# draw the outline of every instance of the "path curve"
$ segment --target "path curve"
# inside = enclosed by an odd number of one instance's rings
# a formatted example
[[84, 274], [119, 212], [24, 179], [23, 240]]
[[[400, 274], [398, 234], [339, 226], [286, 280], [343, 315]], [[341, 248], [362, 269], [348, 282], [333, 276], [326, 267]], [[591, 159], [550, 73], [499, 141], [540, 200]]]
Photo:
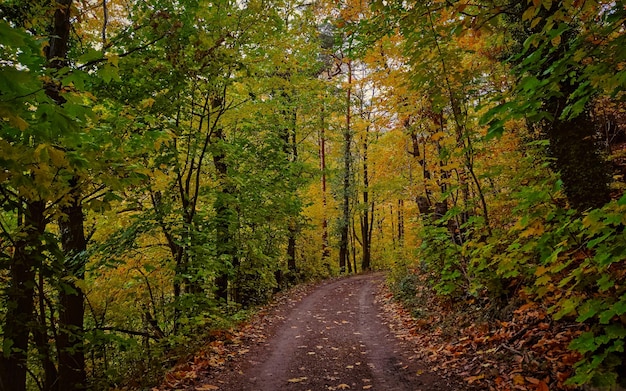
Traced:
[[446, 380], [430, 372], [419, 363], [409, 358], [404, 351], [405, 347], [393, 336], [386, 324], [375, 298], [378, 287], [384, 277], [380, 274], [369, 274], [342, 279], [321, 285], [286, 313], [284, 321], [275, 327], [274, 332], [263, 344], [252, 348], [238, 368], [227, 373], [220, 380], [219, 390], [230, 391], [283, 391], [326, 390], [434, 391], [459, 390]]

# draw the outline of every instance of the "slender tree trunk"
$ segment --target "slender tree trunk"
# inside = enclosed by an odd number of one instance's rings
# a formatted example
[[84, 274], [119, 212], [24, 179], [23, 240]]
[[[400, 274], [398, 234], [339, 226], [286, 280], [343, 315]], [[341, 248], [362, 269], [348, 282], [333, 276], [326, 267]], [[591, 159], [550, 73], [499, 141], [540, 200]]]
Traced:
[[398, 199], [398, 207], [397, 211], [398, 217], [398, 238], [400, 246], [401, 248], [404, 244], [405, 229], [404, 222], [404, 200], [400, 199], [399, 201]]
[[356, 234], [355, 230], [353, 230], [353, 234], [351, 236], [351, 240], [352, 260], [352, 266], [353, 272], [355, 275], [358, 271], [357, 266], [357, 262], [356, 241]]
[[[44, 276], [40, 269], [38, 281], [38, 314], [36, 314], [38, 318], [37, 327], [33, 327], [33, 337], [41, 362], [42, 368], [44, 372], [44, 378], [42, 386], [42, 391], [58, 391], [58, 372], [53, 357], [53, 353], [50, 344], [50, 336], [46, 318], [46, 314]], [[54, 322], [51, 322], [51, 328], [54, 328]]]
[[84, 294], [76, 282], [84, 279], [87, 243], [83, 223], [84, 218], [81, 200], [81, 192], [77, 183], [73, 183], [73, 199], [70, 205], [63, 208], [64, 216], [59, 221], [62, 245], [65, 255], [65, 265], [64, 272], [67, 279], [62, 284], [59, 294], [59, 321], [57, 341], [58, 367], [58, 386], [60, 390], [83, 390], [87, 388], [86, 379], [84, 348]]
[[42, 250], [41, 237], [45, 229], [45, 222], [44, 215], [45, 205], [43, 201], [33, 201], [26, 204], [23, 217], [22, 233], [16, 242], [13, 256], [9, 266], [9, 285], [6, 290], [7, 308], [3, 330], [3, 337], [4, 355], [0, 355], [0, 389], [9, 391], [26, 391], [26, 383], [29, 334], [34, 311], [35, 273], [36, 268], [41, 265]]
[[339, 260], [340, 272], [344, 273], [349, 262], [349, 253], [348, 249], [349, 241], [350, 201], [351, 156], [351, 145], [352, 139], [351, 128], [352, 74], [352, 69], [351, 62], [348, 60], [348, 86], [346, 104], [347, 102], [346, 115], [346, 126], [344, 132], [344, 164], [342, 211], [342, 219], [340, 229], [340, 239]]
[[326, 144], [324, 111], [322, 109], [320, 136], [320, 160], [321, 180], [322, 202], [323, 213], [322, 224], [322, 261], [324, 261], [330, 257], [330, 251], [328, 239], [328, 221], [326, 211], [327, 213], [327, 189], [326, 166]]
[[[177, 303], [182, 292], [182, 282], [180, 276], [184, 273], [182, 261], [183, 257], [183, 248], [177, 243], [165, 222], [164, 217], [165, 214], [161, 191], [150, 192], [150, 195], [157, 222], [160, 227], [162, 232], [166, 239], [175, 266], [173, 284], [174, 301]], [[180, 318], [180, 309], [175, 305], [173, 320], [173, 331], [175, 335], [178, 328], [178, 321]]]
[[[75, 282], [84, 279], [86, 241], [83, 223], [84, 217], [82, 203], [82, 191], [80, 187], [80, 178], [76, 176], [69, 181], [71, 203], [61, 208], [64, 216], [59, 219], [59, 225], [63, 250], [65, 254], [65, 266], [64, 271], [66, 278], [62, 284], [59, 294], [59, 332], [57, 338], [58, 372], [58, 387], [62, 390], [79, 390], [86, 389], [86, 379], [84, 349], [84, 294]], [[47, 54], [51, 67], [58, 69], [62, 68], [67, 62], [68, 45], [71, 26], [71, 14], [72, 0], [57, 0], [53, 27]], [[45, 92], [61, 106], [66, 101], [58, 94], [59, 86], [49, 84]]]
[[368, 134], [369, 126], [365, 130], [365, 134], [363, 138], [363, 194], [362, 192], [363, 200], [363, 211], [361, 220], [362, 256], [361, 268], [364, 272], [370, 270], [371, 266], [371, 240], [370, 217], [369, 183], [368, 156], [368, 147], [369, 145]]
[[295, 227], [295, 223], [291, 222], [288, 228], [288, 234], [287, 253], [288, 269], [294, 273], [297, 271], [296, 256], [296, 242], [297, 228]]
[[[289, 125], [284, 132], [284, 146], [286, 154], [287, 154], [289, 163], [295, 163], [298, 157], [297, 148], [296, 130], [297, 122], [297, 113], [295, 109], [291, 109], [292, 111]], [[298, 232], [296, 216], [292, 216], [289, 221], [288, 232], [287, 259], [288, 269], [295, 273], [297, 269], [296, 258], [296, 239]], [[285, 94], [288, 102], [291, 100], [287, 94]], [[288, 114], [288, 110], [287, 112], [284, 114]]]
[[[217, 151], [213, 155], [213, 159], [221, 189], [218, 193], [214, 204], [216, 215], [216, 251], [217, 259], [223, 263], [221, 273], [215, 278], [216, 290], [216, 297], [226, 302], [228, 301], [228, 287], [231, 274], [229, 271], [231, 267], [237, 267], [239, 263], [233, 239], [233, 234], [231, 226], [234, 218], [233, 210], [229, 204], [232, 193], [231, 186], [227, 183], [228, 175], [228, 167], [225, 154], [223, 150], [223, 146], [217, 145]], [[225, 136], [220, 128], [215, 131], [215, 136], [219, 143], [225, 142]]]

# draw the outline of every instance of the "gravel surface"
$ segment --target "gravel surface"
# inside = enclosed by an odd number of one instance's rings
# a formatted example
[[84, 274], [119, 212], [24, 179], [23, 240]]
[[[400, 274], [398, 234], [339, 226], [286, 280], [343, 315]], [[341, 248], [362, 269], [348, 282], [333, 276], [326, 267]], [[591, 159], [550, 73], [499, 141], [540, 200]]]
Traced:
[[254, 390], [270, 391], [287, 390], [371, 390], [390, 391], [394, 390], [429, 391], [464, 390], [464, 384], [432, 373], [412, 355], [405, 341], [396, 338], [387, 326], [387, 322], [376, 299], [376, 295], [383, 280], [382, 274], [368, 274], [331, 281], [318, 286], [302, 299], [289, 300], [273, 309], [271, 314], [264, 317], [263, 324], [259, 326], [263, 334], [263, 338], [250, 338], [257, 342], [247, 346], [246, 352], [226, 364], [222, 370], [211, 373], [197, 380], [191, 390], [249, 391]]

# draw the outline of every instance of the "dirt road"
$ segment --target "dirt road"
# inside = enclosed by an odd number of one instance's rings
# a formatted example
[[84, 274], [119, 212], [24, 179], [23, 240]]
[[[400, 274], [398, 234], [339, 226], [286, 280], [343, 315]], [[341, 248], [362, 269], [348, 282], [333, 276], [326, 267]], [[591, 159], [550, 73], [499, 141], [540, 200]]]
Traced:
[[264, 343], [250, 347], [250, 351], [215, 378], [205, 380], [218, 389], [197, 385], [196, 390], [215, 389], [230, 391], [327, 390], [380, 390], [441, 391], [463, 389], [431, 373], [418, 362], [410, 358], [404, 346], [392, 335], [375, 300], [375, 295], [383, 275], [372, 274], [343, 279], [321, 285], [295, 305], [285, 311]]

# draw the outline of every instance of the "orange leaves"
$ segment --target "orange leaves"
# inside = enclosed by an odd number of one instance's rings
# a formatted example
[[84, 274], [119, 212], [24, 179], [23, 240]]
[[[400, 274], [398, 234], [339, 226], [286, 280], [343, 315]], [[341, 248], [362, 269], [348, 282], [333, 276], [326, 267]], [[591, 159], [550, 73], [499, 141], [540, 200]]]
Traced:
[[[414, 341], [419, 357], [425, 360], [434, 371], [449, 375], [453, 374], [463, 379], [469, 384], [480, 389], [497, 391], [528, 390], [566, 390], [571, 389], [564, 384], [572, 374], [574, 364], [580, 360], [580, 355], [567, 349], [569, 343], [580, 334], [582, 327], [553, 322], [540, 303], [529, 301], [517, 304], [516, 308], [501, 316], [507, 321], [490, 319], [485, 313], [496, 309], [493, 304], [474, 300], [456, 304], [446, 311], [435, 297], [430, 297], [424, 307], [443, 309], [435, 314], [426, 314], [418, 320], [412, 319], [408, 313], [397, 304], [385, 305], [386, 313], [393, 313], [397, 323], [393, 328], [399, 331], [411, 330], [402, 334], [402, 338]], [[510, 307], [516, 303], [508, 303]]]
[[[211, 333], [210, 338], [215, 338], [186, 362], [179, 364], [165, 376], [164, 389], [176, 389], [182, 387], [191, 385], [198, 382], [202, 375], [210, 369], [214, 370], [223, 367], [227, 360], [234, 358], [232, 357], [243, 355], [249, 351], [241, 347], [241, 340], [245, 331], [238, 331], [238, 332], [222, 330]], [[214, 390], [220, 389], [214, 385], [206, 384], [194, 388], [199, 391]]]

